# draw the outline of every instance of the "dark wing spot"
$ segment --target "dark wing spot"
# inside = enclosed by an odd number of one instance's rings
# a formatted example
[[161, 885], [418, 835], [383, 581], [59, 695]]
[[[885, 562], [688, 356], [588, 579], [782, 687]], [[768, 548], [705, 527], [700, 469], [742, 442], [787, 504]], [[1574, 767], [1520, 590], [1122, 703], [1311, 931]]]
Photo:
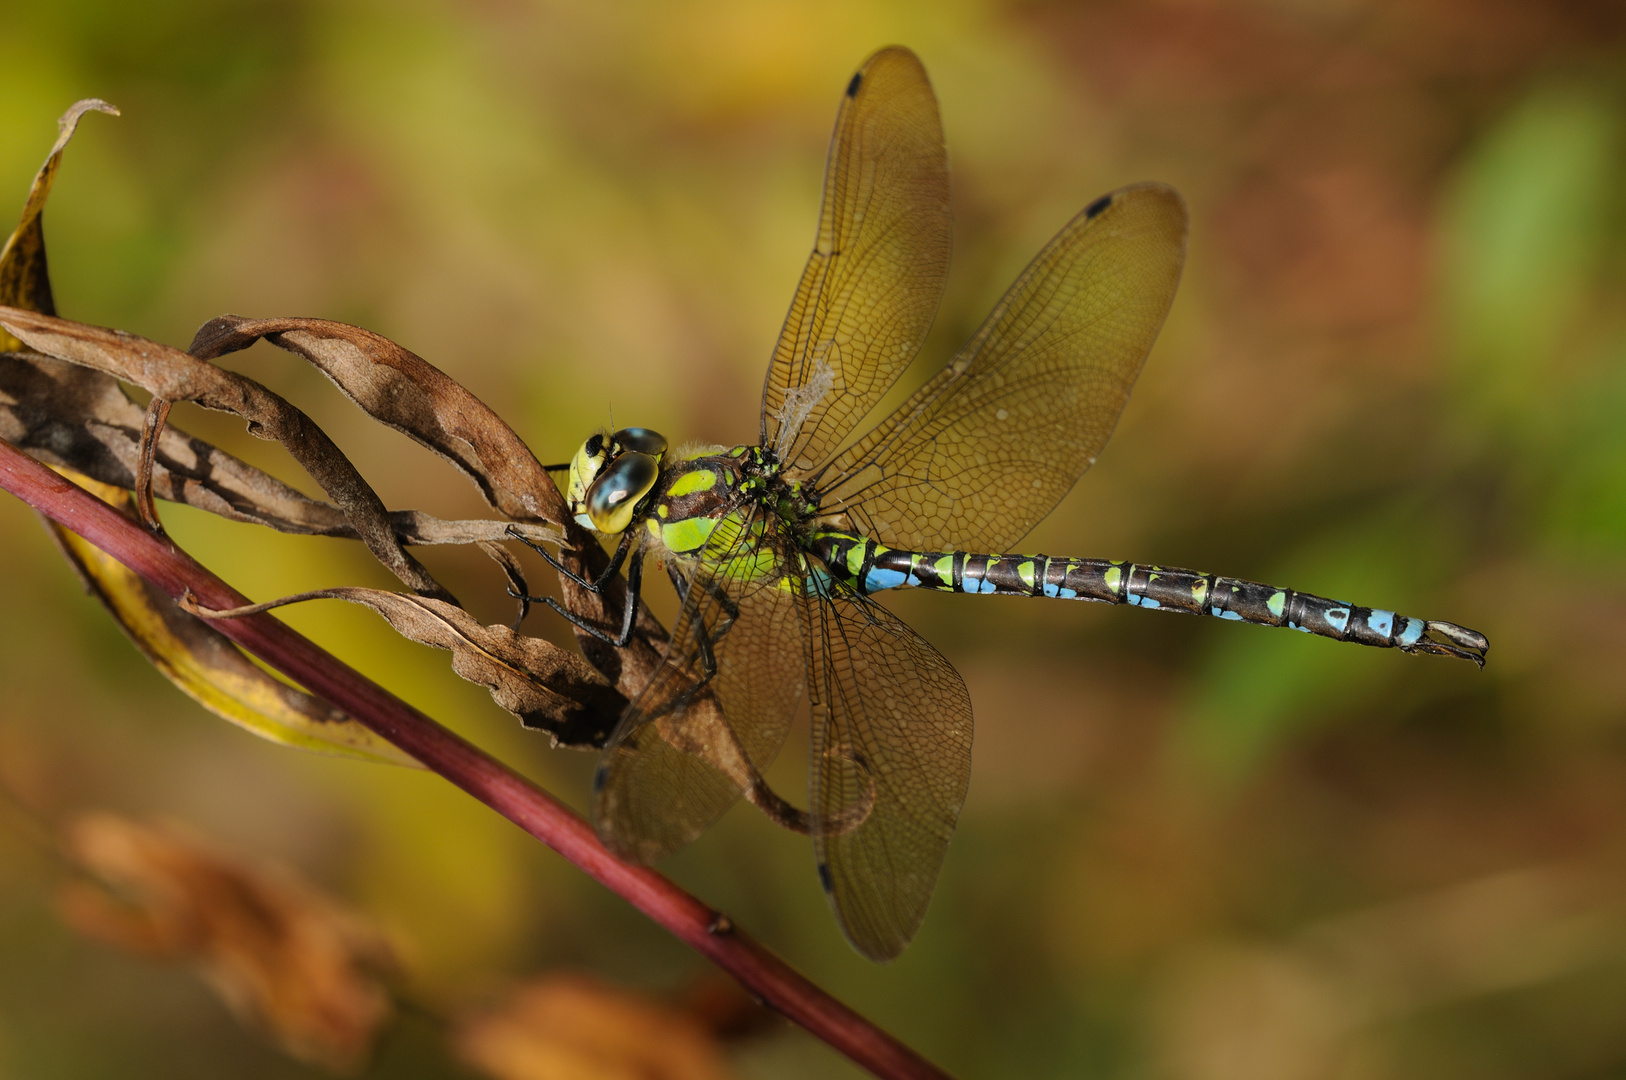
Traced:
[[826, 863], [820, 862], [817, 868], [820, 881], [822, 887], [826, 893], [833, 893], [833, 879], [829, 868]]
[[850, 98], [855, 97], [862, 83], [862, 71], [854, 74], [847, 87], [846, 92], [846, 96]]
[[602, 790], [607, 779], [607, 769], [602, 766], [595, 770], [592, 783], [592, 790], [595, 795]]
[[1093, 219], [1105, 210], [1112, 202], [1112, 196], [1109, 194], [1099, 198], [1087, 206], [1085, 210], [1085, 215], [1087, 219]]

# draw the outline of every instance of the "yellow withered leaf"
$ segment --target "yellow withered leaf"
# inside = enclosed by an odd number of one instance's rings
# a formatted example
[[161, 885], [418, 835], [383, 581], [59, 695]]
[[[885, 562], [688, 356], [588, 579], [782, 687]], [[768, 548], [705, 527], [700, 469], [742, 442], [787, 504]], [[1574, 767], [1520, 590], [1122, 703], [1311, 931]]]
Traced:
[[[85, 99], [74, 104], [59, 121], [59, 137], [33, 181], [19, 224], [0, 251], [0, 303], [55, 315], [55, 308], [49, 281], [42, 224], [42, 213], [59, 165], [62, 152], [73, 135], [79, 120], [86, 111], [96, 110], [118, 115], [116, 108], [98, 99]], [[0, 352], [21, 350], [22, 345], [15, 337], [0, 329]]]
[[[417, 765], [414, 760], [323, 701], [283, 683], [255, 665], [233, 643], [204, 622], [181, 611], [174, 602], [117, 561], [58, 525], [46, 522], [60, 548], [92, 592], [152, 663], [183, 691], [220, 716], [271, 741], [320, 752], [394, 764]], [[72, 106], [59, 121], [60, 135], [34, 180], [19, 223], [0, 253], [0, 303], [46, 314], [54, 313], [41, 217], [64, 151], [81, 117], [91, 109], [117, 114], [116, 108], [98, 99], [85, 99]], [[134, 500], [127, 490], [101, 483], [73, 470], [58, 468], [62, 474], [117, 508], [128, 513]], [[0, 328], [0, 352], [22, 350], [22, 343]], [[28, 363], [27, 358], [13, 356], [7, 363]], [[106, 378], [84, 370], [82, 378]]]
[[[254, 664], [232, 642], [206, 622], [181, 610], [170, 598], [110, 556], [59, 525], [47, 523], [64, 554], [79, 572], [89, 591], [101, 601], [117, 623], [160, 672], [184, 692], [217, 715], [269, 741], [321, 753], [416, 767], [417, 761], [326, 702], [282, 682]], [[97, 482], [70, 470], [57, 469], [68, 478], [133, 517], [133, 496], [126, 490]]]

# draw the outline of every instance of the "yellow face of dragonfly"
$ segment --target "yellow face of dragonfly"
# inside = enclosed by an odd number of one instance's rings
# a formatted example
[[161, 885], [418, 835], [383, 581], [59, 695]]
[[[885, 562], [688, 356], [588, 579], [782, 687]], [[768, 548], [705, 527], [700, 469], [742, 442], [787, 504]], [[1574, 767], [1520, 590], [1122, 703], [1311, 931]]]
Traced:
[[624, 428], [611, 434], [597, 433], [588, 438], [571, 460], [565, 497], [575, 520], [584, 527], [613, 535], [624, 531], [631, 522], [637, 505], [654, 486], [659, 476], [661, 460], [667, 448], [667, 441], [659, 433], [643, 428]]

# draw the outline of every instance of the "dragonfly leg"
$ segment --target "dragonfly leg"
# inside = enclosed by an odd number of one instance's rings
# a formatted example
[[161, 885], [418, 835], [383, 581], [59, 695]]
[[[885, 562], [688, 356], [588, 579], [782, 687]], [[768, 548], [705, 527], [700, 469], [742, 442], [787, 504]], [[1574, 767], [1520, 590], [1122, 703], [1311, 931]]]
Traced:
[[537, 598], [551, 609], [577, 628], [597, 639], [618, 648], [625, 647], [630, 641], [640, 597], [643, 558], [634, 558], [628, 567], [627, 578], [627, 597], [619, 634], [613, 636], [606, 631], [567, 609], [558, 601], [550, 597]]
[[[508, 532], [509, 536], [528, 546], [539, 555], [561, 576], [595, 594], [602, 592], [604, 587], [619, 570], [631, 549], [634, 537], [633, 531], [629, 530], [622, 533], [621, 539], [606, 569], [595, 579], [590, 581], [567, 567], [555, 556], [551, 554], [540, 544], [521, 534], [510, 525]], [[520, 599], [527, 599], [533, 602], [541, 602], [543, 598], [515, 596]]]
[[[552, 597], [535, 597], [517, 592], [510, 585], [508, 594], [524, 601], [544, 604], [576, 628], [607, 644], [620, 648], [630, 643], [641, 592], [643, 558], [634, 556], [627, 568], [627, 595], [619, 634], [614, 635], [571, 611]], [[627, 560], [634, 541], [632, 532], [625, 532], [606, 570], [594, 581], [589, 581], [569, 570], [537, 544], [510, 530], [511, 535], [536, 551], [565, 578], [595, 594], [602, 594], [604, 587]]]
[[[709, 629], [703, 620], [696, 618], [695, 633], [705, 678], [696, 686], [703, 685], [716, 675], [717, 667], [713, 639], [722, 637], [732, 625], [739, 615], [739, 607], [723, 588], [713, 580], [707, 579], [702, 586], [723, 611], [723, 618]], [[685, 579], [676, 567], [669, 563], [667, 567], [669, 576], [679, 597], [686, 601], [693, 579]]]

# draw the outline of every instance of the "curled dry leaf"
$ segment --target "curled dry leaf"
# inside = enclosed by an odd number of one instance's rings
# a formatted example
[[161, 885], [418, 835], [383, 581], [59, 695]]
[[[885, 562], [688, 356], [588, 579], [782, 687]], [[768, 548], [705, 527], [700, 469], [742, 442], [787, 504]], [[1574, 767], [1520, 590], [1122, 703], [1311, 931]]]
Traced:
[[549, 733], [557, 747], [602, 748], [626, 704], [626, 699], [584, 660], [542, 639], [522, 635], [505, 626], [484, 625], [461, 607], [434, 599], [352, 586], [315, 591], [245, 608], [211, 612], [194, 607], [187, 610], [213, 618], [234, 617], [314, 599], [339, 599], [367, 606], [385, 618], [397, 632], [411, 640], [451, 651], [454, 671], [465, 679], [486, 687], [496, 703], [519, 718], [528, 727]]
[[[205, 707], [225, 719], [273, 742], [328, 754], [416, 767], [412, 758], [326, 702], [282, 682], [251, 662], [234, 644], [202, 620], [181, 610], [170, 598], [110, 556], [54, 522], [47, 526], [91, 593], [101, 601], [117, 623], [162, 674]], [[128, 491], [70, 475], [80, 485], [129, 516], [134, 501]]]
[[461, 1018], [454, 1037], [456, 1052], [466, 1064], [498, 1080], [723, 1080], [730, 1075], [715, 1038], [692, 1016], [633, 993], [611, 987], [581, 974], [562, 974], [540, 979], [517, 988], [497, 1010]]
[[[0, 354], [0, 437], [51, 465], [67, 468], [102, 483], [128, 489], [135, 485], [139, 442], [144, 410], [126, 396], [115, 379], [103, 373], [38, 355]], [[171, 425], [159, 435], [151, 485], [157, 498], [189, 505], [231, 520], [264, 525], [285, 533], [359, 538], [340, 507], [307, 496], [270, 475]], [[419, 545], [476, 543], [509, 539], [507, 522], [486, 520], [446, 521], [417, 510], [390, 512], [389, 523], [401, 543]], [[514, 526], [532, 540], [558, 542], [559, 530], [543, 525], [521, 524]]]
[[[595, 578], [607, 565], [607, 557], [596, 541], [572, 519], [558, 490], [527, 445], [493, 410], [445, 373], [396, 343], [363, 328], [327, 320], [294, 318], [251, 319], [228, 314], [202, 326], [189, 349], [194, 356], [212, 358], [247, 347], [261, 338], [301, 356], [321, 370], [365, 412], [447, 458], [475, 482], [490, 505], [517, 522], [545, 521], [563, 529], [566, 566]], [[644, 686], [658, 666], [666, 633], [657, 621], [642, 608], [633, 642], [617, 650], [578, 630], [577, 637], [584, 654], [628, 696]], [[610, 626], [625, 603], [624, 583], [618, 576], [600, 597], [565, 579], [561, 584], [568, 608], [588, 619]]]
[[[32, 184], [19, 224], [0, 251], [0, 302], [50, 314], [56, 311], [50, 285], [43, 231], [43, 210], [60, 164], [62, 152], [70, 141], [82, 116], [92, 110], [118, 115], [117, 108], [99, 99], [84, 99], [74, 104], [59, 120], [59, 136]], [[14, 351], [22, 347], [19, 342], [8, 334], [0, 333], [0, 352]]]
[[[107, 374], [35, 355], [0, 355], [0, 436], [54, 465], [71, 468], [103, 482], [130, 488], [133, 481], [142, 410], [125, 396], [115, 379]], [[311, 499], [258, 470], [180, 432], [167, 431], [159, 446], [161, 466], [154, 477], [156, 494], [231, 517], [259, 521], [295, 531], [341, 532], [349, 528], [340, 509]], [[59, 121], [60, 135], [34, 180], [19, 223], [0, 253], [0, 303], [49, 315], [56, 313], [48, 271], [42, 223], [43, 211], [66, 146], [85, 112], [95, 110], [118, 114], [115, 108], [95, 98], [76, 103]], [[23, 348], [20, 340], [0, 330], [0, 354]]]
[[[473, 394], [417, 355], [370, 331], [324, 320], [223, 317], [203, 326], [188, 354], [127, 334], [55, 319], [39, 218], [64, 147], [80, 114], [101, 103], [85, 101], [63, 118], [63, 134], [36, 180], [21, 222], [0, 263], [0, 320], [43, 354], [0, 355], [0, 435], [81, 478], [129, 487], [138, 475], [144, 410], [125, 396], [117, 380], [134, 382], [165, 401], [188, 400], [243, 416], [254, 434], [282, 441], [339, 505], [313, 500], [272, 477], [167, 425], [157, 438], [151, 476], [154, 495], [291, 532], [357, 536], [408, 586], [424, 596], [453, 600], [403, 547], [407, 543], [481, 543], [514, 582], [519, 564], [495, 544], [517, 533], [533, 541], [560, 544], [567, 563], [594, 574], [605, 565], [606, 554], [566, 513], [557, 488], [517, 434]], [[445, 521], [415, 511], [389, 513], [349, 461], [305, 415], [257, 383], [207, 362], [264, 338], [315, 364], [364, 410], [450, 460], [475, 481], [490, 504], [514, 522]], [[244, 659], [227, 642], [218, 642], [172, 609], [153, 605], [145, 589], [103, 559], [74, 557], [75, 545], [64, 539], [64, 550], [150, 657], [185, 690], [228, 718], [281, 741], [302, 742], [325, 707], [229, 669]], [[487, 685], [503, 705], [567, 745], [601, 745], [613, 721], [605, 709], [625, 698], [562, 667], [552, 645], [516, 635], [508, 642], [466, 616], [438, 620], [389, 600], [399, 630], [401, 618], [427, 636], [417, 638], [452, 649], [459, 673]], [[666, 631], [644, 609], [632, 644], [616, 650], [578, 632], [584, 654], [626, 694], [644, 685], [658, 664]], [[566, 580], [563, 587], [570, 609], [605, 624], [626, 598], [619, 578], [598, 596]], [[553, 677], [565, 678], [559, 694], [543, 684]], [[19, 344], [7, 333], [0, 345]]]
[[[412, 765], [412, 759], [314, 697], [281, 683], [253, 664], [222, 635], [180, 609], [124, 567], [64, 529], [48, 527], [88, 588], [162, 673], [192, 697], [225, 718], [274, 741], [347, 756]], [[33, 448], [103, 500], [128, 512], [130, 494], [74, 471], [70, 466], [87, 462], [103, 472], [122, 473], [126, 487], [132, 472], [142, 410], [126, 397], [112, 376], [43, 357], [0, 354], [0, 435]], [[0, 253], [0, 301], [51, 314], [54, 310], [43, 237], [42, 214], [65, 147], [85, 111], [117, 112], [103, 102], [87, 99], [74, 105], [60, 121], [61, 134], [33, 182], [20, 222]], [[328, 530], [345, 526], [339, 509], [310, 500], [272, 478], [180, 433], [167, 431], [165, 440], [171, 459], [188, 454], [200, 477], [189, 485], [216, 509], [269, 504], [296, 516], [302, 511], [326, 511]], [[20, 341], [0, 332], [0, 349], [19, 349]], [[176, 475], [167, 469], [159, 479], [162, 487], [173, 488]]]
[[66, 854], [100, 883], [81, 881], [65, 886], [58, 905], [65, 920], [82, 934], [149, 957], [193, 964], [240, 1018], [265, 1030], [287, 1054], [335, 1071], [354, 1072], [364, 1064], [375, 1032], [392, 1011], [382, 978], [395, 964], [385, 939], [364, 921], [285, 869], [247, 863], [174, 826], [141, 824], [107, 814], [82, 816], [64, 834]]
[[229, 315], [212, 320], [199, 329], [188, 352], [207, 360], [246, 348], [261, 338], [302, 357], [326, 374], [347, 396], [372, 417], [405, 434], [453, 463], [479, 486], [488, 503], [512, 519], [563, 522], [568, 516], [559, 492], [528, 447], [498, 415], [455, 380], [415, 354], [378, 334], [347, 324], [308, 318], [251, 319]]
[[[48, 463], [69, 468], [107, 484], [130, 488], [135, 482], [143, 409], [127, 398], [112, 375], [35, 354], [15, 355], [22, 342], [0, 329], [0, 355], [0, 379], [0, 436]], [[250, 521], [293, 533], [359, 537], [341, 508], [305, 495], [262, 471], [168, 425], [158, 443], [153, 479], [154, 494], [235, 520]], [[83, 114], [93, 109], [118, 114], [116, 109], [98, 99], [77, 102], [59, 121], [61, 134], [35, 178], [20, 221], [0, 254], [0, 303], [50, 316], [56, 314], [45, 254], [42, 214], [65, 148]], [[487, 521], [443, 521], [414, 510], [389, 514], [395, 533], [408, 544], [471, 543], [507, 539], [506, 523]], [[517, 527], [533, 540], [558, 542], [558, 530], [520, 523]]]
[[133, 383], [168, 401], [188, 401], [243, 417], [254, 435], [282, 443], [343, 510], [365, 544], [389, 570], [414, 591], [451, 600], [451, 596], [401, 545], [383, 503], [330, 438], [302, 412], [259, 383], [162, 344], [119, 331], [86, 325], [9, 307], [0, 307], [0, 323], [32, 349]]

